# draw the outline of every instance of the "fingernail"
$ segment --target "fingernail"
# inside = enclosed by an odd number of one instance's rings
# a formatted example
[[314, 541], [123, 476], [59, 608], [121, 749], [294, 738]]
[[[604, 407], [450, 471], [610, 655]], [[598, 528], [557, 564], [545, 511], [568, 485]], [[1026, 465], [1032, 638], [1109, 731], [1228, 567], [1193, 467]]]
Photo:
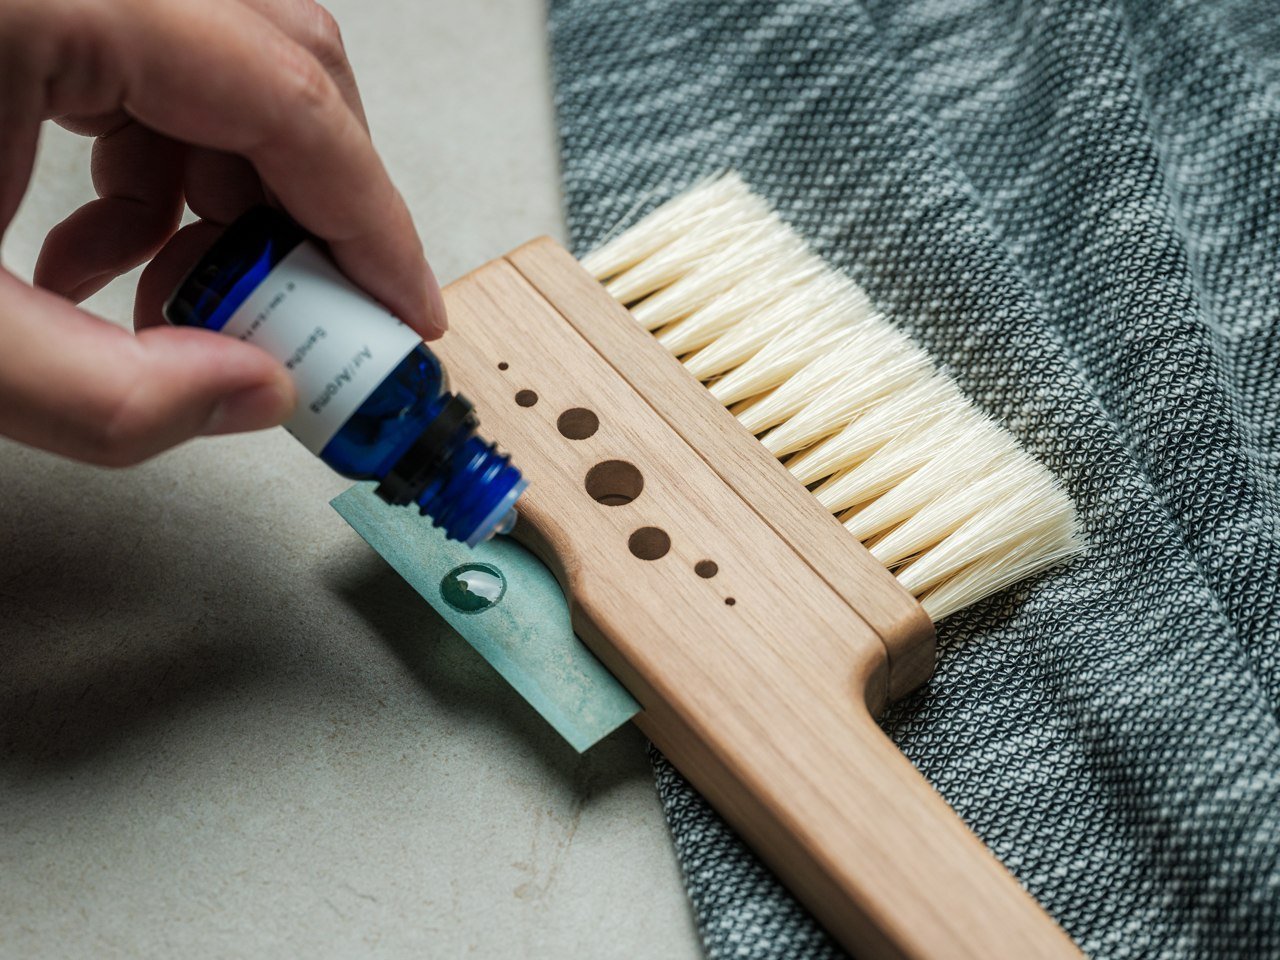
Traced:
[[433, 339], [444, 334], [448, 328], [447, 312], [442, 292], [438, 282], [429, 264], [424, 259], [425, 280], [430, 328], [435, 332], [433, 336], [429, 334], [428, 339]]
[[290, 381], [282, 378], [278, 381], [246, 389], [226, 397], [215, 406], [202, 432], [206, 436], [235, 433], [268, 428], [283, 423], [292, 414], [296, 401], [295, 392]]

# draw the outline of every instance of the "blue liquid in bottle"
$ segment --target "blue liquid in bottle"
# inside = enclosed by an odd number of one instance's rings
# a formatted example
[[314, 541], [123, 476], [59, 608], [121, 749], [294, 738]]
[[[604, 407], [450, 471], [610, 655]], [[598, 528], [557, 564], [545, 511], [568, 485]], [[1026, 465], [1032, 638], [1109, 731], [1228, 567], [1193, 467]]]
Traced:
[[286, 427], [335, 471], [354, 480], [378, 480], [377, 495], [392, 505], [414, 504], [450, 537], [472, 546], [515, 525], [515, 504], [527, 484], [507, 457], [475, 433], [478, 423], [469, 401], [451, 391], [440, 361], [420, 339], [347, 281], [303, 229], [284, 214], [262, 206], [250, 211], [230, 226], [195, 267], [164, 306], [169, 322], [223, 332], [267, 349], [289, 369], [299, 389], [299, 411]]

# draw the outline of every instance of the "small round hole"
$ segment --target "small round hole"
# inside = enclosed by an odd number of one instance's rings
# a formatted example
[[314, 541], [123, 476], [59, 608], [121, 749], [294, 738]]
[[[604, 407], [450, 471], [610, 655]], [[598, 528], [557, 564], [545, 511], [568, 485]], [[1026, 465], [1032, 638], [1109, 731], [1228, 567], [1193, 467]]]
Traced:
[[515, 402], [522, 407], [533, 407], [538, 401], [538, 395], [533, 390], [523, 389], [516, 393], [515, 398]]
[[642, 527], [633, 532], [630, 537], [628, 543], [629, 548], [633, 555], [642, 560], [656, 560], [666, 555], [670, 549], [671, 543], [669, 535], [660, 528], [652, 527]]
[[726, 606], [734, 606], [736, 603], [736, 599], [732, 597], [729, 597], [724, 600]]
[[585, 408], [571, 408], [560, 415], [557, 421], [559, 432], [565, 437], [572, 440], [579, 440], [588, 438], [595, 434], [599, 427], [599, 417], [592, 411]]
[[505, 361], [499, 362], [497, 366], [500, 371], [505, 371], [509, 369], [509, 363]]
[[714, 561], [708, 560], [701, 560], [695, 565], [694, 569], [697, 576], [706, 579], [714, 577], [718, 572], [718, 566]]
[[620, 460], [608, 460], [597, 464], [588, 471], [585, 480], [585, 486], [588, 493], [595, 501], [607, 506], [616, 506], [628, 504], [640, 496], [644, 484], [643, 475], [632, 463]]

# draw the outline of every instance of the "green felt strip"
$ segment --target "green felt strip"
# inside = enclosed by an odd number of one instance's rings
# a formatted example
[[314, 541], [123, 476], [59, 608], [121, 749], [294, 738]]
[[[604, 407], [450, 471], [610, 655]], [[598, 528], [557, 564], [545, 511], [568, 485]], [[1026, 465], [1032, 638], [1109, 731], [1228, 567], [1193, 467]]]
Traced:
[[373, 493], [372, 485], [358, 484], [335, 498], [331, 506], [578, 751], [584, 751], [639, 712], [639, 705], [576, 637], [570, 624], [568, 606], [554, 577], [536, 557], [508, 538], [499, 538], [472, 549], [447, 539], [430, 521], [413, 510], [388, 506]]

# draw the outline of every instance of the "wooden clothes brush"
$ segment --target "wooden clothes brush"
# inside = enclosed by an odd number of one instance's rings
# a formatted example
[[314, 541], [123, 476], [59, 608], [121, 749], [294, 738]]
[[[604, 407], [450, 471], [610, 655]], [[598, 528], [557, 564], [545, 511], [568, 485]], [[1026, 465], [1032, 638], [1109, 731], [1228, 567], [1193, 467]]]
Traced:
[[570, 603], [575, 630], [643, 706], [639, 725], [843, 945], [859, 956], [929, 958], [1077, 957], [1076, 948], [901, 754], [874, 721], [885, 704], [924, 683], [935, 665], [933, 622], [1081, 550], [1073, 505], [1055, 481], [1005, 430], [976, 409], [924, 352], [877, 314], [862, 290], [827, 266], [735, 175], [697, 185], [578, 262], [550, 240], [537, 240], [457, 281], [445, 291], [452, 327], [438, 351], [478, 408], [491, 435], [510, 450], [530, 481], [515, 534], [554, 571]]

